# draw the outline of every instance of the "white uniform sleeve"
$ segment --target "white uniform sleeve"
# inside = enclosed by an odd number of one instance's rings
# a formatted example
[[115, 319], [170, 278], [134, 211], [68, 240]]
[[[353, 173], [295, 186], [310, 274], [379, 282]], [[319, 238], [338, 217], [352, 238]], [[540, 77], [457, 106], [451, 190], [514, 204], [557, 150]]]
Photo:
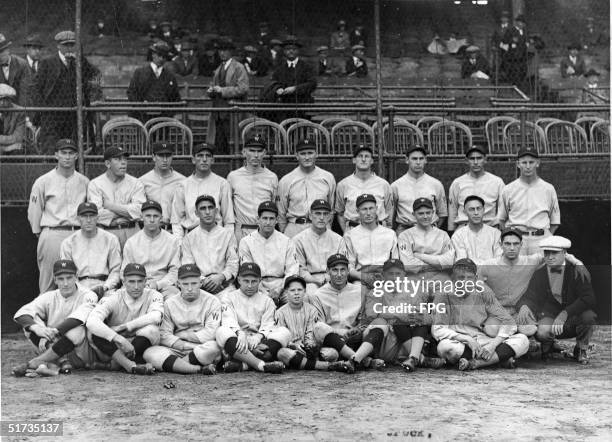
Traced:
[[122, 262], [120, 244], [118, 238], [113, 234], [110, 239], [111, 243], [110, 243], [108, 260], [109, 274], [107, 279], [104, 285], [105, 285], [107, 289], [113, 289], [117, 287], [120, 281], [120, 272], [122, 269]]
[[227, 281], [228, 281], [237, 276], [239, 265], [239, 258], [238, 258], [236, 238], [234, 234], [231, 234], [229, 243], [226, 251], [225, 258], [226, 263], [224, 269], [222, 273]]
[[106, 319], [110, 316], [115, 309], [119, 298], [115, 295], [111, 295], [110, 297], [102, 298], [89, 315], [86, 324], [86, 328], [93, 334], [109, 341], [113, 340], [117, 333], [108, 327], [105, 323]]
[[148, 325], [160, 325], [164, 313], [163, 296], [158, 291], [153, 291], [153, 299], [148, 309], [147, 313], [126, 323], [126, 327], [128, 331], [133, 331]]
[[215, 340], [216, 331], [219, 327], [221, 323], [221, 319], [222, 311], [221, 302], [217, 298], [213, 298], [211, 303], [210, 310], [207, 315], [205, 321], [204, 328], [195, 333], [201, 343]]
[[45, 202], [43, 185], [41, 177], [34, 182], [31, 192], [28, 207], [28, 219], [30, 223], [33, 234], [38, 234], [42, 231], [40, 223], [44, 209], [44, 202]]
[[184, 184], [184, 180], [175, 187], [175, 193], [172, 202], [171, 216], [172, 232], [177, 238], [182, 239], [184, 235], [183, 227], [181, 223], [187, 216], [185, 205]]

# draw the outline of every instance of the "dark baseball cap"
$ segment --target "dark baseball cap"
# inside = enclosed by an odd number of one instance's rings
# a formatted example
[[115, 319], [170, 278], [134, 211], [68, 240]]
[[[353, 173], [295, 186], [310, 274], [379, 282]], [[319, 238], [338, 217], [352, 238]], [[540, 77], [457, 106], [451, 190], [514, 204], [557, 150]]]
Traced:
[[77, 268], [75, 264], [72, 260], [57, 260], [53, 266], [53, 275], [56, 276], [67, 273], [72, 274], [77, 274]]
[[104, 155], [104, 160], [107, 160], [124, 156], [128, 157], [131, 155], [121, 147], [112, 146], [105, 150]]
[[471, 145], [473, 146], [469, 147], [465, 153], [466, 158], [471, 152], [476, 151], [482, 154], [483, 155], [487, 155], [487, 151], [486, 148], [480, 145]]
[[388, 259], [388, 260], [384, 262], [382, 270], [385, 271], [395, 268], [405, 271], [405, 267], [402, 261], [398, 259]]
[[369, 151], [373, 156], [374, 154], [374, 152], [371, 146], [363, 144], [359, 144], [353, 148], [353, 157], [355, 157], [362, 151]]
[[332, 255], [328, 257], [327, 262], [327, 268], [331, 268], [337, 264], [344, 264], [348, 266], [349, 262], [347, 257], [345, 255], [337, 253]]
[[160, 213], [162, 213], [162, 209], [161, 205], [157, 202], [152, 200], [147, 200], [142, 204], [141, 208], [141, 212], [143, 212], [148, 209], [155, 209]]
[[257, 212], [259, 217], [265, 211], [269, 211], [275, 213], [277, 216], [278, 212], [278, 209], [276, 205], [273, 201], [264, 201], [258, 206], [258, 210]]
[[506, 236], [510, 235], [514, 235], [518, 237], [518, 238], [522, 240], [522, 232], [514, 227], [507, 227], [501, 232], [500, 239], [503, 240]]
[[408, 157], [412, 153], [416, 151], [420, 151], [421, 152], [425, 155], [427, 155], [427, 151], [425, 147], [419, 144], [414, 144], [410, 146], [409, 146], [406, 152], [406, 156]]
[[362, 194], [357, 197], [356, 202], [356, 207], [358, 208], [364, 203], [368, 202], [372, 202], [377, 203], [376, 198], [371, 194]]
[[153, 150], [153, 154], [160, 154], [164, 153], [169, 154], [174, 154], [174, 150], [172, 146], [170, 144], [166, 143], [156, 142], [157, 143], [153, 143], [152, 150]]
[[327, 200], [321, 199], [315, 199], [311, 205], [310, 209], [311, 211], [318, 210], [324, 210], [331, 211], [331, 207]]
[[245, 262], [240, 265], [238, 273], [239, 276], [245, 276], [249, 275], [254, 276], [260, 278], [261, 276], [261, 270], [258, 264], [251, 262]]
[[209, 195], [201, 195], [199, 196], [198, 196], [195, 202], [195, 203], [196, 210], [200, 202], [204, 201], [208, 201], [211, 202], [216, 208], [216, 202], [213, 196]]
[[517, 159], [519, 159], [523, 157], [524, 156], [531, 156], [535, 158], [539, 158], [539, 154], [536, 148], [529, 146], [525, 147], [523, 147], [518, 151], [517, 155]]
[[192, 155], [194, 156], [201, 152], [206, 150], [210, 152], [212, 156], [213, 155], [214, 155], [215, 146], [211, 144], [207, 143], [200, 143], [194, 147], [192, 151]]
[[475, 274], [477, 273], [477, 265], [471, 259], [467, 258], [463, 258], [458, 260], [453, 264], [452, 269], [453, 271], [457, 269], [458, 268], [464, 268], [469, 270]]
[[146, 277], [146, 271], [145, 267], [141, 264], [135, 263], [128, 263], [125, 268], [123, 272], [123, 276], [125, 277], [130, 276], [139, 276]]
[[316, 152], [316, 145], [315, 141], [307, 138], [305, 139], [300, 139], [297, 144], [296, 147], [296, 152], [299, 152], [303, 150], [315, 150]]
[[484, 199], [477, 195], [470, 195], [464, 199], [464, 207], [471, 201], [475, 200], [480, 202], [484, 208], [485, 204]]
[[58, 151], [62, 149], [71, 149], [78, 152], [78, 148], [73, 140], [69, 139], [65, 138], [67, 139], [61, 139], [57, 141], [55, 147], [55, 151]]
[[191, 263], [189, 264], [185, 264], [179, 267], [178, 272], [178, 278], [180, 279], [188, 277], [199, 277], [201, 276], [201, 272], [197, 265], [195, 263]]
[[426, 198], [417, 198], [413, 203], [413, 212], [417, 211], [420, 207], [427, 207], [431, 209], [433, 209], [433, 203], [430, 199]]
[[244, 146], [246, 148], [259, 148], [265, 151], [266, 147], [266, 146], [262, 137], [258, 136], [257, 136], [249, 138], [245, 141]]
[[297, 275], [291, 275], [285, 279], [284, 285], [284, 289], [287, 289], [292, 282], [298, 282], [304, 287], [302, 288], [306, 288], [306, 281], [301, 276]]
[[89, 202], [84, 202], [80, 204], [79, 205], [77, 209], [77, 215], [93, 214], [97, 215], [98, 213], [98, 208], [96, 204]]

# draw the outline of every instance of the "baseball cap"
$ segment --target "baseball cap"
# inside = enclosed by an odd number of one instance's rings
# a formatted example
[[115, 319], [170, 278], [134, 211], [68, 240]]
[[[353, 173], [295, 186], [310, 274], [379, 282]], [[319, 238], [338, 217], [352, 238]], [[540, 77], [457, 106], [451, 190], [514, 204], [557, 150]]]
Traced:
[[275, 203], [271, 201], [264, 201], [258, 206], [258, 210], [257, 212], [259, 217], [264, 211], [269, 211], [278, 214], [278, 209]]
[[315, 199], [311, 205], [310, 209], [311, 211], [318, 210], [322, 210], [320, 209], [331, 211], [331, 207], [327, 200], [321, 199]]
[[157, 143], [153, 143], [152, 150], [153, 150], [153, 154], [160, 154], [165, 153], [170, 154], [174, 154], [174, 150], [172, 146], [171, 146], [167, 143], [155, 142]]
[[251, 262], [245, 262], [240, 265], [238, 272], [238, 276], [245, 276], [249, 275], [254, 276], [260, 278], [261, 276], [261, 270], [258, 264]]
[[357, 197], [356, 202], [356, 207], [359, 208], [363, 203], [368, 202], [372, 202], [377, 203], [376, 198], [371, 194], [362, 194]]
[[245, 141], [244, 146], [245, 148], [249, 147], [250, 148], [259, 148], [265, 150], [266, 147], [264, 142], [261, 136], [256, 136], [250, 138]]
[[522, 232], [514, 227], [507, 227], [502, 231], [500, 235], [500, 239], [503, 240], [505, 236], [511, 235], [515, 235], [516, 236], [520, 239], [522, 240]]
[[487, 151], [486, 150], [483, 146], [479, 145], [471, 145], [473, 146], [469, 147], [465, 153], [466, 158], [471, 152], [476, 151], [482, 154], [483, 155], [487, 155]]
[[60, 44], [68, 44], [72, 43], [72, 44], [76, 43], [76, 39], [75, 34], [74, 32], [70, 30], [65, 30], [67, 31], [62, 31], [57, 33], [54, 38], [55, 41]]
[[564, 237], [555, 235], [542, 239], [539, 243], [539, 247], [543, 250], [559, 251], [566, 250], [571, 248], [571, 241]]
[[141, 208], [141, 212], [143, 212], [148, 209], [155, 209], [160, 213], [162, 213], [162, 209], [161, 205], [157, 202], [152, 200], [147, 200], [142, 204]]
[[123, 274], [124, 277], [131, 276], [139, 276], [146, 277], [146, 271], [145, 267], [141, 264], [135, 263], [128, 263], [125, 268]]
[[407, 157], [412, 153], [416, 151], [420, 151], [425, 155], [427, 155], [427, 151], [425, 147], [419, 144], [414, 144], [410, 146], [409, 146], [406, 152], [406, 155]]
[[201, 152], [205, 150], [209, 151], [214, 156], [214, 152], [215, 146], [211, 144], [206, 143], [202, 143], [195, 146], [192, 151], [192, 155], [194, 156]]
[[398, 259], [388, 259], [388, 260], [384, 262], [382, 270], [386, 271], [390, 269], [395, 268], [405, 271], [405, 269], [404, 265], [402, 261]]
[[355, 157], [362, 151], [369, 151], [373, 156], [374, 154], [373, 148], [368, 145], [362, 144], [358, 144], [360, 145], [355, 146], [353, 150], [353, 157]]
[[427, 198], [418, 198], [414, 201], [413, 206], [413, 212], [417, 211], [419, 208], [423, 207], [427, 207], [431, 209], [433, 209], [433, 204], [431, 200]]
[[305, 279], [298, 275], [292, 275], [288, 277], [287, 277], [284, 283], [284, 289], [287, 289], [292, 282], [298, 282], [304, 287], [302, 288], [306, 288], [306, 284]]
[[79, 205], [77, 209], [77, 215], [93, 214], [97, 215], [98, 213], [98, 209], [96, 204], [89, 202], [84, 202], [80, 204]]
[[77, 274], [77, 268], [75, 264], [72, 260], [57, 260], [53, 266], [53, 275], [56, 276], [67, 273], [72, 274]]
[[71, 149], [75, 151], [79, 151], [76, 145], [73, 140], [69, 139], [65, 138], [67, 139], [61, 139], [57, 141], [55, 147], [55, 151], [58, 151], [62, 149]]
[[477, 265], [471, 259], [467, 258], [463, 258], [458, 260], [453, 264], [452, 269], [453, 271], [457, 269], [458, 268], [464, 268], [474, 273], [475, 275], [477, 272]]
[[201, 276], [201, 272], [197, 265], [194, 263], [188, 263], [190, 264], [185, 264], [179, 267], [178, 272], [178, 277], [179, 279], [189, 277], [199, 277]]
[[198, 196], [195, 202], [195, 207], [197, 208], [200, 202], [204, 201], [208, 201], [211, 202], [216, 208], [216, 203], [214, 197], [210, 195], [201, 195], [199, 196]]
[[123, 156], [130, 157], [129, 153], [122, 148], [120, 147], [112, 146], [105, 150], [104, 155], [104, 160], [108, 160], [113, 158], [117, 158]]
[[296, 147], [296, 152], [299, 152], [303, 150], [316, 150], [316, 144], [313, 140], [309, 139], [305, 138], [307, 139], [300, 139], [297, 144]]
[[531, 156], [535, 158], [539, 158], [538, 150], [533, 147], [529, 146], [526, 147], [522, 147], [518, 152], [517, 155], [517, 159], [519, 159], [523, 157], [524, 156]]
[[475, 195], [470, 195], [464, 199], [464, 207], [471, 201], [475, 200], [480, 202], [483, 206], [483, 208], [485, 204], [484, 199], [479, 196]]
[[327, 268], [330, 268], [337, 264], [344, 264], [348, 266], [349, 262], [347, 257], [345, 255], [337, 253], [332, 255], [328, 257], [327, 262]]

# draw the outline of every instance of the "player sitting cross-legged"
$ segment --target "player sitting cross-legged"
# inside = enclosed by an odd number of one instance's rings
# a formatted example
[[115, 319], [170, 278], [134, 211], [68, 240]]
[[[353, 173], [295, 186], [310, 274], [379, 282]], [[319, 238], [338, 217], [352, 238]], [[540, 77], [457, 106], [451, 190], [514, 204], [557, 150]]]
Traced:
[[166, 300], [164, 306], [164, 315], [160, 331], [160, 345], [151, 347], [146, 350], [143, 357], [148, 362], [158, 371], [192, 374], [199, 373], [209, 375], [216, 374], [215, 364], [221, 360], [221, 350], [215, 340], [215, 333], [221, 322], [221, 303], [217, 297], [205, 291], [200, 289], [201, 270], [193, 263], [182, 265], [178, 270], [178, 282], [180, 289], [180, 295], [171, 297]]
[[101, 359], [110, 360], [108, 364], [98, 366], [99, 368], [114, 369], [122, 368], [129, 373], [138, 374], [153, 374], [155, 370], [151, 364], [145, 362], [143, 358], [144, 351], [152, 345], [158, 344], [160, 336], [159, 327], [164, 313], [163, 296], [159, 292], [145, 287], [146, 277], [145, 267], [140, 264], [130, 263], [125, 266], [123, 276], [124, 286], [110, 296], [103, 298], [90, 314], [87, 323], [87, 328], [91, 334], [91, 341]]
[[[43, 293], [29, 303], [20, 308], [14, 316], [15, 321], [23, 328], [26, 335], [39, 351], [38, 355], [26, 363], [13, 369], [13, 375], [35, 377], [39, 375], [55, 375], [61, 372], [65, 374], [70, 373], [73, 367], [80, 368], [92, 362], [92, 352], [87, 342], [85, 329], [83, 325], [97, 301], [97, 295], [85, 287], [78, 284], [76, 276], [77, 268], [73, 261], [67, 260], [60, 260], [55, 262], [53, 269], [54, 281], [58, 289]], [[59, 370], [55, 366], [55, 362], [61, 366]]]
[[216, 338], [218, 344], [224, 350], [227, 361], [224, 365], [224, 372], [240, 371], [245, 368], [244, 364], [257, 371], [273, 373], [281, 373], [284, 368], [284, 363], [275, 361], [278, 350], [288, 345], [291, 337], [290, 331], [284, 327], [277, 327], [274, 322], [275, 305], [272, 299], [260, 291], [261, 269], [257, 264], [250, 262], [241, 263], [238, 273], [239, 289], [225, 294], [220, 297], [223, 304], [222, 326], [217, 329]]
[[318, 360], [318, 350], [314, 335], [314, 326], [318, 319], [318, 312], [312, 305], [303, 302], [306, 290], [306, 281], [298, 275], [291, 275], [286, 280], [284, 286], [287, 303], [276, 311], [276, 324], [287, 328], [291, 333], [291, 341], [286, 348], [281, 348], [278, 352], [278, 357], [287, 367], [295, 369], [311, 369], [327, 371], [338, 371], [350, 373], [354, 373], [354, 366], [347, 361], [341, 361], [331, 362]]

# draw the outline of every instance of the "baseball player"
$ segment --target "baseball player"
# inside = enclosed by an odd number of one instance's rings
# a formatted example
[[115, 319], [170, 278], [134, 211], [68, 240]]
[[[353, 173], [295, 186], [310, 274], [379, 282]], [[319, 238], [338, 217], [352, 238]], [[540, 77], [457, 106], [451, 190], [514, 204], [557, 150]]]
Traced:
[[312, 221], [309, 217], [309, 209], [314, 199], [322, 199], [327, 201], [331, 207], [334, 203], [336, 184], [334, 176], [328, 171], [322, 169], [316, 165], [317, 152], [315, 142], [309, 139], [300, 139], [296, 146], [296, 156], [299, 166], [280, 179], [278, 190], [279, 228], [286, 235], [291, 238], [308, 227]]
[[234, 209], [230, 185], [227, 180], [221, 177], [211, 170], [214, 163], [214, 146], [207, 144], [199, 144], [193, 148], [192, 162], [194, 166], [194, 173], [181, 182], [177, 187], [172, 205], [172, 227], [174, 235], [180, 238], [200, 224], [200, 218], [195, 206], [196, 199], [202, 195], [211, 195], [218, 203], [217, 223], [234, 233]]
[[458, 364], [458, 370], [471, 370], [495, 364], [505, 368], [515, 368], [515, 359], [527, 353], [529, 346], [528, 338], [524, 335], [516, 332], [517, 328], [515, 321], [499, 303], [490, 289], [484, 284], [479, 286], [476, 279], [477, 267], [473, 261], [466, 258], [454, 262], [452, 277], [454, 288], [454, 293], [439, 293], [433, 302], [444, 307], [437, 310], [432, 328], [432, 335], [438, 342], [437, 353], [451, 364]]
[[47, 292], [54, 287], [52, 270], [54, 262], [60, 257], [60, 247], [63, 240], [73, 232], [78, 229], [77, 210], [78, 205], [87, 199], [87, 186], [90, 180], [75, 170], [75, 166], [78, 156], [78, 148], [71, 139], [61, 139], [55, 144], [55, 156], [58, 162], [56, 168], [36, 179], [31, 190], [28, 209], [28, 217], [33, 233], [38, 237], [37, 258], [39, 273], [39, 285], [40, 293]]
[[77, 276], [80, 283], [94, 292], [101, 298], [117, 287], [120, 281], [121, 253], [119, 241], [116, 236], [97, 227], [98, 209], [94, 203], [84, 202], [78, 206], [77, 212], [79, 221], [81, 225], [81, 230], [74, 233], [65, 239], [61, 244], [60, 253], [61, 259], [74, 261], [77, 268]]
[[266, 152], [265, 144], [260, 137], [247, 139], [241, 152], [245, 159], [245, 165], [240, 168], [229, 173], [227, 179], [231, 189], [234, 208], [236, 239], [239, 244], [241, 239], [258, 228], [258, 206], [265, 201], [276, 201], [278, 186], [278, 176], [264, 166], [263, 162]]
[[161, 222], [162, 228], [167, 229], [170, 227], [173, 200], [178, 184], [184, 180], [185, 176], [171, 168], [173, 158], [174, 150], [172, 146], [166, 143], [153, 143], [152, 147], [154, 168], [139, 178], [144, 187], [144, 189], [147, 200], [155, 201], [161, 205], [163, 211]]
[[239, 289], [225, 294], [221, 297], [223, 307], [222, 326], [217, 329], [216, 336], [217, 343], [223, 348], [227, 360], [223, 367], [225, 372], [239, 371], [244, 369], [244, 364], [253, 369], [262, 372], [281, 374], [285, 366], [282, 362], [274, 361], [279, 350], [288, 345], [292, 334], [286, 327], [276, 327], [274, 320], [275, 306], [273, 300], [259, 290], [261, 278], [261, 270], [257, 264], [250, 262], [243, 262], [240, 266], [238, 274]]
[[107, 149], [104, 153], [104, 159], [107, 170], [89, 183], [87, 193], [88, 201], [92, 202], [98, 206], [99, 214], [98, 223], [111, 233], [118, 237], [122, 249], [127, 239], [139, 230], [137, 222], [141, 217], [140, 209], [146, 198], [143, 184], [136, 178], [126, 173], [129, 154], [120, 147], [113, 147]]
[[483, 222], [485, 203], [484, 199], [476, 195], [470, 195], [465, 197], [462, 206], [468, 220], [468, 224], [457, 228], [451, 239], [453, 247], [455, 250], [455, 259], [469, 258], [478, 265], [484, 261], [501, 255], [500, 238], [500, 231]]
[[375, 196], [371, 194], [364, 194], [357, 197], [356, 204], [360, 218], [360, 224], [345, 233], [340, 248], [340, 253], [345, 253], [349, 261], [350, 275], [354, 280], [359, 280], [367, 286], [371, 286], [374, 279], [374, 266], [381, 266], [389, 257], [398, 258], [397, 239], [395, 232], [389, 228], [379, 225], [377, 203]]
[[314, 296], [309, 297], [309, 302], [317, 309], [320, 320], [314, 325], [314, 335], [317, 345], [321, 347], [320, 354], [321, 358], [328, 361], [336, 361], [341, 357], [350, 362], [353, 368], [374, 368], [381, 369], [385, 367], [384, 361], [380, 359], [374, 359], [368, 355], [378, 352], [384, 336], [382, 330], [375, 328], [365, 330], [359, 326], [359, 317], [362, 307], [362, 287], [360, 283], [348, 283], [349, 269], [349, 262], [346, 256], [341, 254], [334, 254], [327, 259], [327, 266], [330, 277], [330, 281], [317, 290]]
[[408, 166], [408, 171], [391, 185], [395, 214], [394, 221], [398, 237], [401, 232], [415, 226], [417, 221], [413, 211], [413, 202], [420, 198], [429, 198], [434, 208], [432, 220], [438, 227], [443, 227], [447, 216], [447, 205], [444, 187], [440, 181], [424, 172], [427, 161], [427, 151], [423, 146], [416, 144], [408, 148], [406, 155], [406, 162]]
[[90, 340], [93, 346], [101, 360], [112, 360], [103, 368], [114, 369], [120, 367], [130, 374], [149, 375], [155, 372], [154, 367], [143, 359], [143, 354], [147, 348], [159, 343], [160, 335], [159, 328], [164, 312], [163, 298], [160, 293], [152, 289], [146, 288], [146, 271], [143, 265], [135, 263], [128, 263], [123, 272], [123, 278], [124, 286], [108, 297], [102, 299], [89, 315], [86, 325], [91, 335]]
[[218, 209], [214, 198], [210, 195], [200, 195], [195, 202], [196, 209], [200, 220], [200, 226], [194, 229], [183, 238], [182, 245], [182, 264], [195, 263], [203, 273], [201, 288], [216, 295], [234, 290], [231, 283], [237, 275], [238, 267], [238, 258], [236, 241], [234, 232], [219, 226], [215, 221], [218, 216]]
[[417, 198], [413, 204], [413, 212], [418, 224], [402, 232], [398, 237], [399, 256], [409, 273], [419, 274], [423, 277], [442, 277], [441, 272], [452, 266], [455, 254], [451, 241], [447, 233], [433, 225], [434, 205], [430, 198]]
[[523, 245], [521, 249], [522, 254], [538, 253], [538, 243], [543, 239], [554, 234], [560, 224], [560, 211], [556, 191], [552, 185], [538, 177], [537, 172], [540, 163], [537, 149], [528, 147], [520, 149], [517, 155], [517, 166], [520, 171], [520, 177], [504, 187], [502, 194], [502, 203], [499, 210], [499, 219], [501, 228], [508, 227], [515, 227], [521, 231], [523, 236]]
[[485, 170], [487, 152], [485, 147], [478, 145], [474, 145], [466, 151], [466, 162], [469, 168], [467, 173], [455, 179], [449, 188], [448, 231], [454, 231], [459, 227], [468, 223], [468, 215], [464, 207], [466, 198], [472, 195], [476, 195], [483, 199], [484, 203], [483, 217], [483, 223], [490, 226], [495, 226], [499, 223], [497, 218], [498, 208], [501, 204], [501, 197], [504, 186], [503, 180], [499, 177], [490, 173]]
[[318, 319], [318, 312], [311, 304], [303, 302], [306, 290], [306, 281], [298, 275], [292, 275], [285, 280], [284, 289], [287, 294], [287, 303], [275, 312], [276, 326], [286, 327], [291, 333], [291, 340], [286, 348], [281, 348], [277, 355], [279, 360], [285, 364], [288, 368], [330, 371], [338, 371], [350, 373], [354, 373], [354, 366], [346, 361], [337, 361], [331, 362], [319, 360], [316, 342], [314, 338], [314, 326]]
[[221, 303], [217, 297], [200, 289], [200, 282], [201, 272], [194, 263], [182, 265], [178, 270], [178, 281], [180, 289], [180, 295], [167, 299], [164, 305], [164, 314], [162, 324], [160, 328], [160, 345], [150, 347], [145, 352], [143, 357], [148, 362], [158, 371], [192, 374], [199, 373], [207, 375], [216, 374], [215, 364], [221, 361], [221, 350], [215, 340], [215, 334], [221, 322], [222, 307]]
[[25, 334], [38, 350], [38, 355], [26, 363], [13, 369], [13, 375], [18, 376], [54, 375], [59, 373], [54, 367], [55, 363], [60, 364], [59, 372], [67, 374], [71, 372], [73, 368], [83, 368], [92, 362], [93, 354], [87, 342], [84, 324], [90, 312], [94, 307], [98, 300], [95, 294], [86, 288], [78, 284], [76, 276], [77, 269], [73, 261], [67, 260], [59, 260], [54, 263], [53, 268], [54, 279], [58, 289], [43, 293], [27, 304], [21, 307], [14, 315], [14, 319], [24, 330]]
[[177, 273], [180, 262], [179, 256], [180, 250], [180, 242], [175, 236], [161, 228], [163, 213], [162, 207], [157, 201], [149, 200], [142, 204], [141, 209], [143, 224], [143, 229], [138, 232], [127, 240], [123, 252], [122, 272], [129, 262], [140, 262], [145, 268], [147, 274], [146, 287], [161, 293], [165, 299], [180, 292], [175, 286], [177, 279]]
[[372, 148], [366, 145], [357, 145], [353, 151], [353, 164], [355, 164], [355, 172], [339, 182], [336, 191], [335, 210], [337, 214], [337, 219], [343, 233], [359, 224], [360, 219], [356, 203], [359, 196], [365, 194], [375, 195], [378, 211], [378, 220], [391, 228], [393, 205], [391, 188], [388, 182], [375, 174], [373, 170], [374, 158]]
[[238, 246], [238, 253], [241, 263], [248, 262], [255, 262], [263, 272], [260, 290], [265, 293], [278, 304], [285, 304], [285, 298], [281, 296], [285, 277], [289, 275], [298, 274], [299, 270], [299, 265], [297, 261], [295, 247], [290, 238], [275, 230], [278, 212], [276, 204], [271, 201], [265, 201], [258, 206], [258, 230], [244, 237]]
[[294, 236], [292, 240], [295, 245], [296, 255], [300, 270], [300, 275], [306, 282], [306, 288], [307, 294], [314, 294], [315, 291], [324, 284], [329, 281], [326, 264], [327, 257], [338, 252], [342, 239], [342, 237], [327, 227], [331, 224], [332, 212], [329, 202], [324, 199], [316, 199], [311, 203], [309, 217], [311, 221], [310, 227]]

